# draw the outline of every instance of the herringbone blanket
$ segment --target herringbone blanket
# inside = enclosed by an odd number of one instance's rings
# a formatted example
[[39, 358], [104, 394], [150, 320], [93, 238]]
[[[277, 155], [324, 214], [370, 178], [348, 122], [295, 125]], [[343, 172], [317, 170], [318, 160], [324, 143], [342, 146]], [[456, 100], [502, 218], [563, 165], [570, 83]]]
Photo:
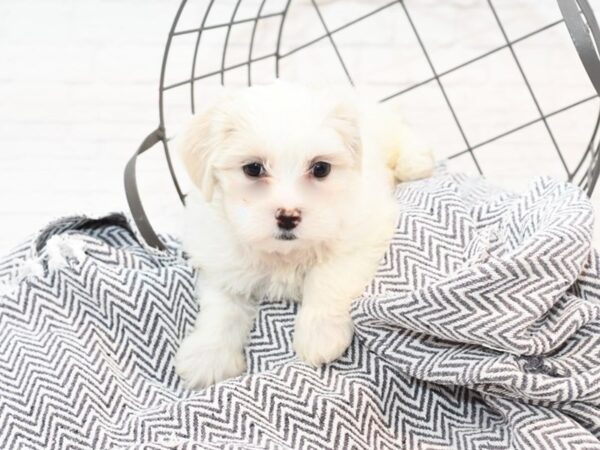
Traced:
[[295, 305], [264, 302], [247, 350], [248, 373], [200, 392], [184, 390], [173, 368], [174, 354], [183, 336], [191, 329], [197, 306], [193, 294], [194, 272], [188, 268], [175, 240], [167, 237], [170, 252], [158, 253], [138, 244], [121, 214], [94, 220], [78, 217], [58, 220], [0, 262], [0, 449], [71, 449], [280, 448], [535, 449], [600, 448], [600, 256], [591, 249], [592, 210], [587, 199], [575, 186], [547, 179], [537, 180], [523, 196], [488, 188], [481, 180], [443, 174], [428, 180], [401, 185], [397, 193], [401, 212], [394, 238], [374, 280], [352, 309], [357, 335], [344, 357], [329, 366], [314, 370], [298, 360], [291, 349]]

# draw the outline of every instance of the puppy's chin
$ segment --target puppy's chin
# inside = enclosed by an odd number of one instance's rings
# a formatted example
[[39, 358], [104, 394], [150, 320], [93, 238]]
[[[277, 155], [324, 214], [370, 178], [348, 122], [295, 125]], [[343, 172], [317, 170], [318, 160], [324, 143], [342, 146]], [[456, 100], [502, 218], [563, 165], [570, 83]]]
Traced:
[[264, 240], [252, 246], [257, 250], [267, 254], [274, 254], [287, 255], [299, 251], [307, 250], [309, 248], [309, 244], [300, 238], [296, 234], [289, 232], [277, 232], [270, 238]]
[[285, 241], [292, 241], [298, 239], [297, 235], [293, 232], [284, 230], [275, 234], [275, 239]]

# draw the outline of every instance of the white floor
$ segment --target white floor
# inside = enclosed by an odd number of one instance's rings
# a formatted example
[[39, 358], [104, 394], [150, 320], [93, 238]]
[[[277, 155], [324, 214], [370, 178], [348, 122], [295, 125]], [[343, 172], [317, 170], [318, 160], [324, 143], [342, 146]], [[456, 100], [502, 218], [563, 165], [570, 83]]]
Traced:
[[[179, 0], [3, 0], [0, 4], [0, 255], [55, 216], [79, 213], [96, 214], [127, 209], [122, 186], [122, 170], [131, 153], [158, 122], [158, 80], [164, 42]], [[354, 27], [333, 34], [355, 83], [378, 99], [433, 76], [399, 3]], [[477, 63], [441, 78], [471, 145], [540, 117], [507, 48]], [[481, 0], [405, 0], [438, 73], [506, 43], [486, 2]], [[594, 95], [570, 43], [563, 24], [513, 46], [530, 80], [541, 110], [546, 114]], [[534, 174], [563, 175], [563, 170], [541, 121], [475, 152], [485, 173], [497, 183], [521, 189]], [[465, 147], [435, 79], [394, 100], [402, 108], [408, 121], [429, 140], [441, 158]], [[142, 191], [149, 213], [158, 229], [176, 231], [178, 204], [159, 153], [144, 158], [140, 168]], [[328, 39], [322, 39], [318, 44], [282, 60], [283, 78], [344, 83], [345, 76]], [[553, 116], [548, 122], [572, 169], [587, 141], [599, 104], [594, 98], [565, 113]], [[497, 10], [512, 41], [559, 18], [554, 0], [496, 0]], [[323, 27], [308, 0], [293, 0], [282, 38], [282, 53], [323, 34]], [[389, 2], [380, 0], [320, 0], [324, 19], [330, 30]], [[175, 43], [167, 77], [170, 83], [189, 77], [194, 38], [191, 34]], [[219, 66], [225, 29], [217, 29], [203, 37], [197, 73], [209, 72]], [[167, 99], [167, 130], [172, 132], [188, 110], [189, 88], [171, 90]], [[250, 23], [232, 29], [226, 67], [247, 59]], [[263, 21], [256, 34], [255, 57], [273, 52], [278, 18]], [[208, 22], [219, 23], [225, 20], [236, 3], [232, 0], [219, 0]], [[269, 80], [274, 76], [272, 59], [252, 65], [255, 81]], [[198, 27], [197, 1], [189, 0], [180, 29]], [[212, 95], [220, 80], [216, 76], [199, 82], [197, 103]], [[242, 84], [247, 77], [246, 67], [227, 72], [226, 84]], [[468, 154], [452, 162], [453, 169], [475, 171], [471, 158]], [[244, 1], [237, 18], [254, 13], [258, 0]], [[267, 0], [265, 13], [281, 9], [282, 0]], [[600, 206], [600, 195], [595, 195], [595, 205]]]

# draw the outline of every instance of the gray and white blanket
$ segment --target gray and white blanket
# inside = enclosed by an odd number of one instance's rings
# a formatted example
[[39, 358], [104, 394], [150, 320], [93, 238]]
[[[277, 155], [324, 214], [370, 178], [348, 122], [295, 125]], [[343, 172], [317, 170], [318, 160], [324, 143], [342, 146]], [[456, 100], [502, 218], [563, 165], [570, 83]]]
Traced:
[[195, 274], [187, 265], [176, 240], [167, 237], [169, 252], [157, 252], [138, 244], [122, 214], [95, 219], [72, 217], [55, 222], [0, 261], [0, 448], [5, 449], [352, 448], [463, 449], [600, 449], [600, 255], [591, 249], [592, 209], [584, 194], [573, 185], [539, 178], [525, 195], [516, 195], [489, 188], [482, 180], [442, 174], [434, 178], [401, 186], [396, 194], [401, 212], [394, 239], [373, 281], [352, 308], [357, 334], [346, 354], [337, 362], [316, 370], [298, 361], [291, 348], [295, 305], [264, 302], [247, 348], [248, 373], [199, 392], [185, 390], [173, 370], [173, 356], [183, 335], [190, 331], [196, 311], [193, 288]]

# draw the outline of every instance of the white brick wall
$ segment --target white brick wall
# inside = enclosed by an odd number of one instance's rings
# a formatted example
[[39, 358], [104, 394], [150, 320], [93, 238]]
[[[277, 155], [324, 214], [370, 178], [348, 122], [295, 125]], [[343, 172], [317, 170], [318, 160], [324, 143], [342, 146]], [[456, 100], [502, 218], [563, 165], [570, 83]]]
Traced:
[[[179, 0], [3, 0], [0, 4], [0, 254], [53, 217], [77, 212], [98, 213], [126, 208], [122, 185], [122, 168], [143, 137], [157, 125], [157, 86], [164, 41]], [[399, 4], [353, 27], [333, 35], [354, 80], [377, 99], [432, 76], [431, 72]], [[481, 62], [442, 78], [471, 144], [538, 116], [507, 49]], [[503, 38], [484, 0], [405, 0], [438, 72], [445, 70], [503, 44]], [[549, 112], [594, 93], [571, 47], [563, 24], [515, 46], [544, 113]], [[519, 188], [530, 176], [541, 173], [563, 175], [543, 125], [539, 123], [480, 150], [480, 163], [494, 181]], [[429, 140], [440, 157], [462, 149], [465, 145], [453, 122], [436, 83], [432, 81], [395, 100], [413, 126]], [[160, 230], [176, 230], [178, 205], [159, 152], [144, 157], [139, 168], [144, 198], [154, 223]], [[342, 83], [346, 80], [328, 40], [284, 59], [281, 72], [285, 78]], [[554, 0], [504, 0], [495, 2], [511, 40], [559, 18]], [[549, 120], [557, 140], [566, 153], [567, 164], [572, 167], [590, 132], [599, 101], [593, 100]], [[308, 0], [293, 0], [281, 43], [284, 52], [324, 32]], [[320, 0], [324, 16], [330, 30], [388, 2], [384, 0]], [[223, 30], [206, 33], [199, 52], [198, 74], [219, 68]], [[167, 76], [178, 82], [189, 75], [194, 35], [175, 44]], [[174, 131], [180, 118], [188, 113], [188, 89], [174, 90], [168, 97], [167, 129]], [[252, 27], [248, 25], [232, 29], [227, 66], [247, 58], [246, 42]], [[279, 19], [270, 19], [257, 29], [255, 56], [272, 52]], [[196, 27], [202, 1], [189, 0], [180, 29]], [[220, 24], [230, 16], [234, 0], [219, 0], [209, 21]], [[274, 76], [272, 60], [253, 65], [253, 75], [258, 82]], [[198, 105], [215, 92], [218, 77], [199, 83]], [[237, 18], [249, 17], [256, 10], [257, 0], [244, 1]], [[245, 68], [227, 73], [227, 83], [245, 83]], [[474, 170], [467, 155], [451, 163], [457, 169]], [[264, 13], [281, 10], [282, 0], [268, 0]]]

